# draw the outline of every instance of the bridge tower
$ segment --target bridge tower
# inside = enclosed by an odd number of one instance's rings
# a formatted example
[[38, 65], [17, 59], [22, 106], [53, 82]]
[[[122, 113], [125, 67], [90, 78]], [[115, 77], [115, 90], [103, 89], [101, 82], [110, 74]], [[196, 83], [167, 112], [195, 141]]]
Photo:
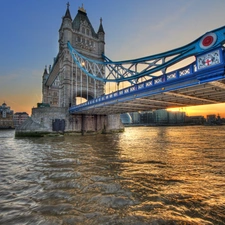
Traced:
[[42, 88], [43, 98], [42, 102], [55, 107], [68, 107], [81, 103], [76, 101], [76, 97], [80, 97], [89, 100], [101, 96], [104, 92], [104, 83], [96, 80], [92, 79], [82, 72], [82, 70], [74, 63], [67, 47], [68, 40], [74, 48], [83, 55], [95, 60], [102, 61], [102, 55], [105, 50], [105, 34], [102, 23], [102, 18], [100, 21], [98, 32], [95, 31], [91, 23], [83, 6], [79, 8], [77, 14], [74, 19], [72, 19], [68, 2], [65, 14], [63, 17], [59, 32], [59, 51], [57, 56], [54, 60], [53, 66], [49, 68], [49, 73], [45, 68], [43, 76], [43, 84]]
[[[124, 128], [120, 120], [120, 114], [115, 115], [79, 114], [69, 114], [69, 107], [82, 103], [76, 100], [83, 98], [89, 100], [99, 97], [104, 94], [105, 83], [90, 77], [83, 73], [81, 67], [78, 67], [74, 61], [67, 46], [68, 42], [81, 54], [91, 59], [99, 61], [103, 61], [102, 55], [105, 50], [105, 34], [102, 23], [102, 19], [100, 19], [100, 24], [97, 33], [94, 29], [83, 6], [79, 8], [76, 17], [72, 19], [68, 2], [65, 14], [62, 19], [61, 25], [59, 29], [59, 40], [58, 38], [59, 47], [58, 54], [54, 59], [53, 66], [45, 67], [42, 79], [42, 103], [38, 103], [37, 108], [32, 108], [32, 117], [16, 129], [16, 136], [41, 136], [49, 134], [61, 132], [76, 133], [97, 133], [122, 132]], [[91, 64], [87, 64], [92, 72], [97, 76], [104, 76], [105, 72], [104, 66], [98, 68]]]

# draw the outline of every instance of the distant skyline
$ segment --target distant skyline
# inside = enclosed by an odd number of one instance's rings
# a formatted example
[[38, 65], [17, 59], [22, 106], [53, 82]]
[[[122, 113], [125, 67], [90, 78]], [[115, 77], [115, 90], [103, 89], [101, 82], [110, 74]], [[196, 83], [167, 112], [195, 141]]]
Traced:
[[[199, 37], [205, 33], [225, 25], [225, 1], [221, 0], [169, 0], [128, 0], [115, 1], [95, 0], [78, 0], [74, 1], [70, 1], [70, 10], [72, 18], [75, 17], [78, 9], [83, 4], [89, 18], [96, 32], [102, 17], [103, 25], [106, 36], [106, 55], [113, 60], [121, 60], [141, 57], [162, 52], [186, 45]], [[1, 5], [0, 12], [0, 24], [2, 32], [0, 38], [0, 46], [1, 50], [0, 59], [1, 64], [0, 71], [0, 106], [4, 101], [15, 112], [26, 112], [30, 115], [32, 107], [36, 107], [37, 103], [42, 101], [42, 76], [45, 66], [53, 63], [53, 58], [58, 54], [58, 32], [61, 22], [66, 10], [68, 0], [40, 0], [6, 1], [0, 0]], [[217, 104], [204, 106], [188, 107], [182, 109], [189, 115], [196, 115], [219, 114], [225, 118], [225, 104]]]

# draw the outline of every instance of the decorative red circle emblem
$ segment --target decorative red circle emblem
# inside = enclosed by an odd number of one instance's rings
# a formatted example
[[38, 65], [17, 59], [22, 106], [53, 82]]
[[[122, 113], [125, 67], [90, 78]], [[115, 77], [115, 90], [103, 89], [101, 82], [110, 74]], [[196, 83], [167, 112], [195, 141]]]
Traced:
[[211, 35], [207, 36], [202, 40], [202, 45], [206, 47], [212, 44], [212, 43], [214, 39]]
[[215, 33], [208, 33], [210, 34], [205, 34], [207, 35], [203, 36], [200, 42], [200, 46], [202, 49], [206, 49], [212, 46], [213, 46], [217, 39], [217, 37]]

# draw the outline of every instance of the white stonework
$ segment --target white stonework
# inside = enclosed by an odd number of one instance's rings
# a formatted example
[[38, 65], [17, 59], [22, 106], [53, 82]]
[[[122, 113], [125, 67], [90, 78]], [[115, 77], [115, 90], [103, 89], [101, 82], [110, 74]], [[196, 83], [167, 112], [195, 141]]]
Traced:
[[105, 48], [105, 35], [102, 24], [102, 19], [100, 19], [100, 25], [97, 33], [95, 32], [84, 8], [80, 7], [75, 18], [72, 20], [69, 9], [69, 4], [68, 6], [65, 15], [62, 19], [62, 22], [59, 31], [59, 52], [55, 59], [52, 67], [50, 66], [48, 71], [46, 67], [43, 74], [42, 95], [43, 97], [42, 102], [55, 107], [68, 107], [72, 105], [76, 105], [76, 97], [81, 97], [89, 100], [93, 98], [98, 97], [104, 93], [104, 82], [96, 81], [91, 78], [86, 76], [74, 63], [67, 47], [68, 40], [76, 50], [87, 57], [100, 61], [104, 59], [101, 58]]

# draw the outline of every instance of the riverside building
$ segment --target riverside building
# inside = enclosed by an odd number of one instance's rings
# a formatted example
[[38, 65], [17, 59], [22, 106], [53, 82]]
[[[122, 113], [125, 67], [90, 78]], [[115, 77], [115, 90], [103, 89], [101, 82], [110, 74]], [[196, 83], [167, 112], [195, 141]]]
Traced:
[[14, 128], [13, 117], [13, 109], [12, 111], [8, 105], [4, 102], [0, 107], [0, 129], [12, 129]]
[[14, 123], [14, 126], [17, 127], [20, 125], [29, 118], [29, 115], [25, 112], [16, 112], [14, 115], [13, 119]]

